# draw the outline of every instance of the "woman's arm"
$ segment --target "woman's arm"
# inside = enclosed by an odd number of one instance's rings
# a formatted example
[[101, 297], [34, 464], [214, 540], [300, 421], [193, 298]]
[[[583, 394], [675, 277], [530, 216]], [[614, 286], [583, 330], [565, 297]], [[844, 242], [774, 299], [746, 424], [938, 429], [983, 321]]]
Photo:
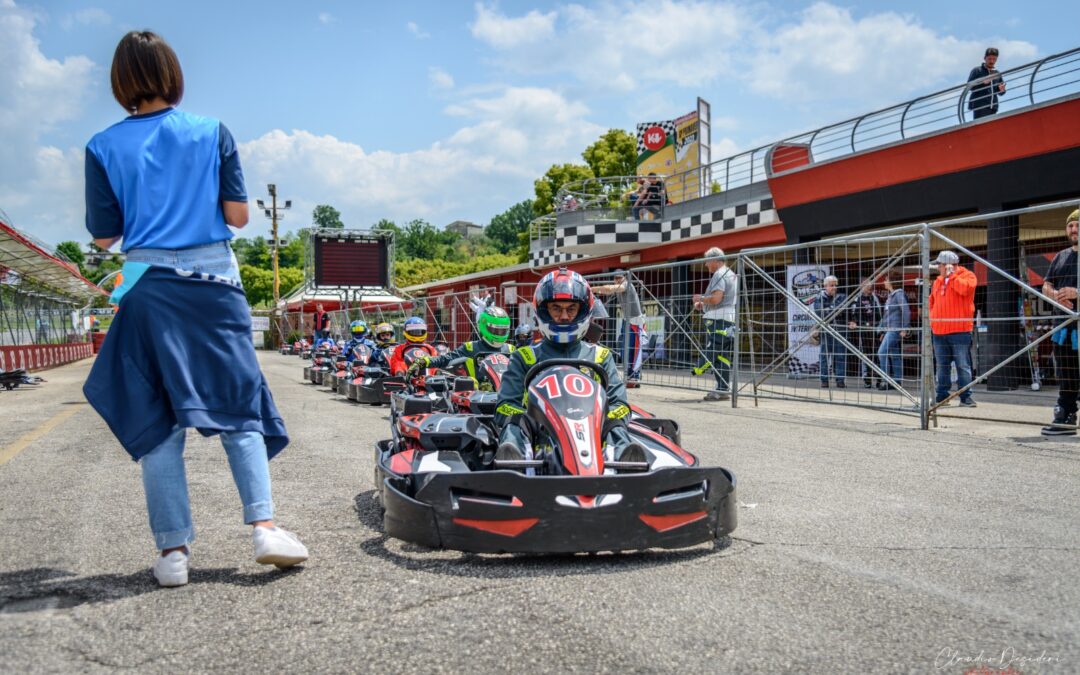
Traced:
[[222, 209], [225, 220], [227, 224], [237, 228], [243, 228], [249, 221], [249, 210], [247, 202], [225, 201], [221, 201]]
[[117, 237], [105, 238], [94, 238], [94, 244], [103, 250], [107, 250], [122, 238], [118, 236]]

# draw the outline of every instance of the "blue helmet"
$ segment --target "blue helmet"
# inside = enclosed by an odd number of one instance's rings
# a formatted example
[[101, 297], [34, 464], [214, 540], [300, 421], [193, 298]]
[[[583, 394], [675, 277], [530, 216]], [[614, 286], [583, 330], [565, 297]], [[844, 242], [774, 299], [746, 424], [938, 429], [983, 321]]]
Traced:
[[361, 320], [355, 320], [350, 325], [350, 331], [354, 337], [363, 337], [368, 331], [368, 327], [365, 321]]
[[[558, 344], [568, 344], [580, 340], [588, 329], [589, 321], [595, 298], [588, 283], [580, 274], [561, 267], [556, 271], [550, 272], [539, 281], [534, 293], [534, 306], [539, 331], [547, 339]], [[567, 301], [579, 304], [577, 313], [571, 321], [557, 323], [550, 314], [547, 304], [554, 301], [559, 302]]]
[[421, 317], [410, 317], [404, 321], [404, 334], [406, 341], [414, 343], [422, 343], [426, 341], [428, 336], [428, 331], [426, 323]]

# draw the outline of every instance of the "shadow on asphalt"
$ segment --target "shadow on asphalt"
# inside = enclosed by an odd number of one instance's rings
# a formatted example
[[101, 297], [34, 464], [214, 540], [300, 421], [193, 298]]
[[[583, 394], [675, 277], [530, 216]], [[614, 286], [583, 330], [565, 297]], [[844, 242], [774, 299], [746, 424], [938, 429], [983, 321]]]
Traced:
[[[385, 533], [361, 542], [360, 548], [367, 555], [384, 560], [404, 569], [459, 577], [482, 578], [519, 578], [616, 573], [691, 561], [724, 552], [733, 544], [729, 536], [719, 539], [714, 544], [679, 550], [656, 550], [615, 553], [589, 554], [480, 554], [434, 549], [392, 539]], [[382, 512], [375, 498], [375, 490], [369, 490], [356, 495], [354, 502], [358, 520], [373, 531], [381, 533], [383, 529]]]
[[[90, 576], [78, 576], [71, 572], [52, 568], [41, 567], [0, 573], [0, 614], [29, 612], [70, 608], [86, 604], [111, 602], [160, 590], [170, 591], [159, 587], [148, 568], [129, 574], [102, 574]], [[208, 584], [226, 584], [249, 587], [264, 586], [298, 573], [303, 567], [296, 567], [286, 570], [274, 570], [256, 573], [240, 573], [234, 568], [192, 568], [189, 577], [189, 585]]]

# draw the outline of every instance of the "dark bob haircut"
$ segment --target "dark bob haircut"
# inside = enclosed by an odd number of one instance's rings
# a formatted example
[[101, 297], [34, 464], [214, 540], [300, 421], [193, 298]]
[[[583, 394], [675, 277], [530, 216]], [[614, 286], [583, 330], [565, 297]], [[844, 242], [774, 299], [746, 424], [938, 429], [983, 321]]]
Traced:
[[111, 87], [115, 98], [125, 110], [134, 113], [140, 103], [160, 97], [171, 105], [175, 105], [182, 99], [184, 88], [183, 72], [176, 54], [163, 38], [150, 31], [131, 31], [121, 39], [115, 51], [111, 71]]

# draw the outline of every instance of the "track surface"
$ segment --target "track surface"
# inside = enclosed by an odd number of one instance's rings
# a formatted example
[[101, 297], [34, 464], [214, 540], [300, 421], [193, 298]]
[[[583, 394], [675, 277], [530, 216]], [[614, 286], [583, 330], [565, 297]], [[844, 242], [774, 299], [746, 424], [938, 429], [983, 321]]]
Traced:
[[949, 418], [937, 431], [915, 431], [910, 418], [852, 409], [772, 401], [736, 409], [698, 401], [697, 393], [648, 387], [632, 392], [632, 401], [682, 423], [684, 443], [706, 462], [730, 467], [738, 478], [740, 524], [731, 543], [676, 552], [566, 557], [488, 557], [422, 550], [385, 539], [372, 498], [372, 444], [387, 433], [386, 409], [355, 406], [301, 380], [301, 360], [262, 352], [260, 360], [292, 435], [292, 445], [271, 464], [279, 522], [300, 534], [314, 556], [304, 568], [282, 573], [256, 565], [220, 442], [189, 434], [187, 458], [197, 536], [190, 586], [158, 590], [148, 570], [154, 551], [146, 523], [139, 472], [80, 394], [89, 362], [49, 371], [44, 386], [0, 395], [0, 670], [10, 672], [139, 671], [410, 672], [963, 672], [976, 666], [1011, 667], [1015, 673], [1080, 672], [1080, 444], [1043, 441], [1035, 428]]

